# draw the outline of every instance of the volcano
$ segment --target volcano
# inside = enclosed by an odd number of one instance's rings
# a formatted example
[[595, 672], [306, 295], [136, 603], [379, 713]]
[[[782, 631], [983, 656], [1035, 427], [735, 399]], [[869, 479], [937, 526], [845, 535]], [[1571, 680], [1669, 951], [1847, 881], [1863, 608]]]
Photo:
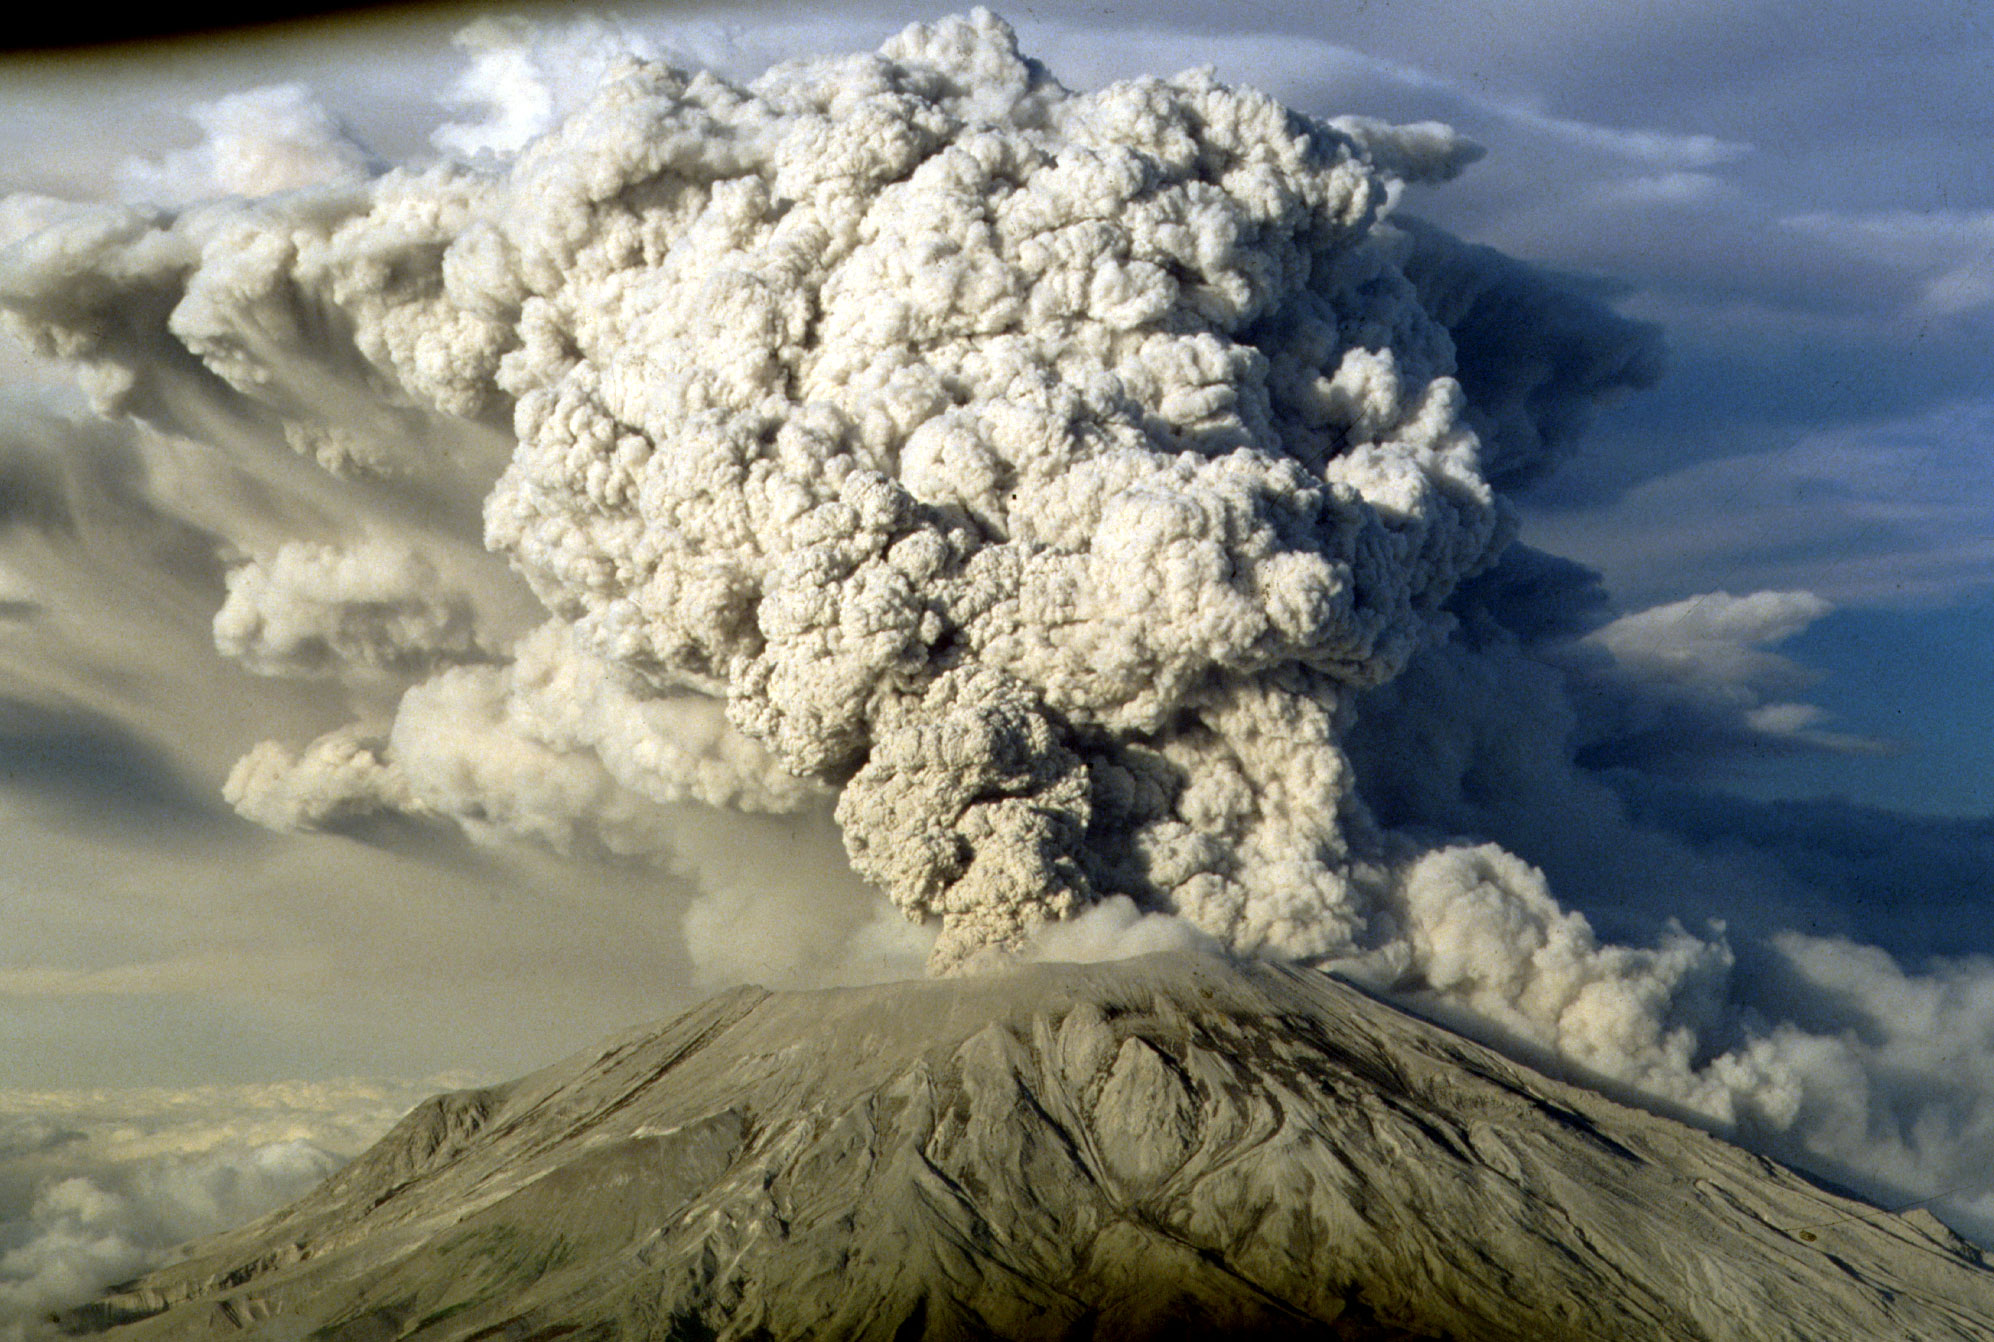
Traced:
[[1177, 1337], [1388, 1339], [1986, 1339], [1994, 1336], [1994, 1271], [1928, 1212], [1895, 1215], [1834, 1192], [1707, 1133], [1537, 1073], [1312, 969], [1172, 953], [1098, 965], [1037, 965], [977, 978], [798, 993], [744, 987], [511, 1084], [431, 1098], [367, 1153], [298, 1203], [62, 1318], [67, 1329], [125, 1338], [516, 1339], [1139, 1339]]

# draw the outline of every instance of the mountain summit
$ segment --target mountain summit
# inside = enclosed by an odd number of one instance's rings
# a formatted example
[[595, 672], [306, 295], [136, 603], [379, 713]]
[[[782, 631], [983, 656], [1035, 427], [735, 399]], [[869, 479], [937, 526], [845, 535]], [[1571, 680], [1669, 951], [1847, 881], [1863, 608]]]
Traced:
[[1389, 1339], [1871, 1339], [1994, 1339], [1994, 1271], [1926, 1212], [1896, 1216], [1836, 1194], [1705, 1133], [1536, 1074], [1314, 970], [1173, 955], [1094, 965], [1043, 965], [981, 978], [802, 993], [744, 988], [509, 1085], [430, 1099], [366, 1154], [298, 1203], [64, 1318], [69, 1329], [139, 1338], [504, 1339], [1125, 1339], [1175, 1337]]

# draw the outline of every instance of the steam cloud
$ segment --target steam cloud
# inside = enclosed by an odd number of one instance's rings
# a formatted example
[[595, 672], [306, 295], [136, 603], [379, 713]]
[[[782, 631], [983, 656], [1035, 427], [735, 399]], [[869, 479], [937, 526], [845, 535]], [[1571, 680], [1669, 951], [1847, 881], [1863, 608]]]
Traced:
[[[439, 163], [385, 170], [295, 90], [263, 91], [210, 109], [207, 146], [127, 179], [128, 190], [184, 207], [13, 205], [0, 302], [35, 350], [74, 363], [99, 409], [205, 445], [274, 504], [203, 517], [232, 568], [213, 630], [218, 649], [259, 673], [337, 683], [354, 720], [314, 741], [254, 745], [225, 789], [241, 814], [276, 828], [344, 827], [384, 812], [705, 870], [693, 806], [837, 820], [852, 869], [935, 935], [930, 965], [946, 972], [1002, 950], [1205, 944], [1332, 965], [1520, 1047], [1560, 1057], [1832, 1170], [1923, 1191], [1957, 1183], [1994, 1151], [1994, 1020], [1978, 969], [1914, 981], [1881, 956], [1800, 937], [1780, 943], [1788, 979], [1818, 1006], [1807, 1026], [1759, 1010], [1721, 937], [1663, 927], [1647, 946], [1615, 944], [1555, 900], [1535, 857], [1555, 830], [1608, 846], [1632, 831], [1622, 801], [1578, 762], [1656, 762], [1660, 742], [1865, 748], [1817, 730], [1771, 644], [1826, 608], [1807, 594], [1762, 594], [1607, 620], [1582, 580], [1520, 546], [1498, 491], [1554, 469], [1601, 400], [1654, 379], [1658, 336], [1514, 261], [1396, 213], [1406, 183], [1445, 181], [1480, 153], [1443, 126], [1313, 120], [1199, 72], [1070, 93], [985, 10], [894, 36], [877, 53], [782, 64], [747, 86], [607, 53], [600, 29], [545, 48], [524, 31], [479, 29], [463, 99], [491, 115], [438, 134]], [[1738, 873], [1645, 830], [1629, 841], [1680, 881]], [[1934, 1022], [1973, 1042], [1975, 1067], [1922, 1059], [1911, 1039]], [[533, 73], [548, 49], [605, 69], [586, 95]], [[738, 888], [699, 908], [688, 936], [721, 944]]]

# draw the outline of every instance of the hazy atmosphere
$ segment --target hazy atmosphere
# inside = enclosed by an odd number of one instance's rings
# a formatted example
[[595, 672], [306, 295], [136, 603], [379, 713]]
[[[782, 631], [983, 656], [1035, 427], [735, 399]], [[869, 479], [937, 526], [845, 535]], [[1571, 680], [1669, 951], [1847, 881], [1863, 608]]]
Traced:
[[1562, 1075], [1610, 1087], [1988, 1242], [1994, 1235], [1994, 618], [1994, 186], [1985, 85], [1994, 36], [1972, 7], [1431, 5], [1021, 6], [996, 15], [889, 6], [419, 11], [0, 61], [0, 1329], [11, 1329], [307, 1188], [434, 1089], [523, 1071], [735, 983], [851, 983], [1187, 946], [1321, 964]]

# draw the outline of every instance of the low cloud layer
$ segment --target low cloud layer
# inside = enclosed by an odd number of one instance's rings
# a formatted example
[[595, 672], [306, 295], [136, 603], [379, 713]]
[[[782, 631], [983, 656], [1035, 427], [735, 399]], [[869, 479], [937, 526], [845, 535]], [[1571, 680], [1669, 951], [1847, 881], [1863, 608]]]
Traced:
[[165, 1260], [184, 1240], [230, 1228], [298, 1197], [383, 1133], [406, 1109], [433, 1089], [464, 1080], [437, 1076], [422, 1083], [347, 1082], [160, 1090], [77, 1092], [0, 1091], [0, 1338], [23, 1340], [57, 1336], [45, 1316]]
[[[0, 466], [23, 479], [14, 563], [30, 576], [144, 562], [73, 538], [102, 516], [136, 519], [177, 564], [177, 618], [276, 704], [268, 727], [206, 726], [218, 792], [260, 826], [376, 844], [525, 846], [697, 892], [661, 902], [703, 978], [955, 970], [1012, 952], [1082, 959], [1174, 944], [1294, 958], [1342, 970], [1539, 1060], [1570, 1066], [1882, 1193], [1930, 1195], [1983, 1234], [1994, 1216], [1974, 1178], [1994, 1149], [1986, 964], [1964, 957], [1909, 974], [1889, 950], [1814, 932], [1713, 926], [1726, 908], [1809, 907], [1827, 885], [1778, 842], [1660, 818], [1654, 793], [1755, 751], [1870, 750], [1807, 703], [1805, 673], [1773, 649], [1831, 607], [1807, 590], [1737, 591], [1619, 612], [1590, 571], [1519, 545], [1508, 492], [1548, 477], [1572, 456], [1595, 410], [1659, 376], [1659, 334], [1563, 280], [1404, 214], [1409, 194], [1473, 172], [1478, 147], [1439, 125], [1314, 119], [1199, 72], [1071, 92], [983, 12], [898, 34], [877, 52], [785, 63], [746, 84], [615, 53], [613, 29], [479, 28], [437, 160], [387, 169], [296, 89], [266, 90], [204, 113], [205, 146], [124, 175], [139, 204], [11, 206], [0, 305], [33, 348], [70, 366], [108, 425], [86, 430], [106, 478], [78, 481], [25, 441]], [[1552, 118], [1535, 129], [1648, 165], [1664, 197], [1743, 151], [1721, 139], [1598, 135]], [[86, 1238], [102, 1205], [81, 1189], [48, 1203], [47, 1223]], [[1932, 1030], [1967, 1050], [1948, 1062], [1917, 1042]], [[7, 598], [31, 625], [42, 587]]]

